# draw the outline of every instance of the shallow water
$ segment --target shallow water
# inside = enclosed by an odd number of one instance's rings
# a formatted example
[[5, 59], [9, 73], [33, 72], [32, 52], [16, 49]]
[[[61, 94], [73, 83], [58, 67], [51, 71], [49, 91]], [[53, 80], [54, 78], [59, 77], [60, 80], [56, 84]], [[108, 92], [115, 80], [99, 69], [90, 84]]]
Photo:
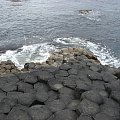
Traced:
[[[37, 61], [42, 61], [46, 60], [49, 55], [49, 52], [59, 48], [70, 46], [80, 46], [86, 48], [90, 50], [96, 54], [103, 64], [107, 64], [112, 66], [119, 67], [120, 65], [120, 6], [120, 0], [70, 0], [67, 3], [66, 0], [27, 0], [23, 1], [15, 2], [8, 0], [0, 0], [0, 52], [7, 52], [0, 55], [0, 60], [4, 60], [11, 59], [15, 62], [17, 66], [23, 66], [24, 62]], [[88, 14], [83, 15], [79, 13], [79, 10], [85, 10], [83, 9], [93, 10]], [[18, 51], [17, 48], [21, 48]]]

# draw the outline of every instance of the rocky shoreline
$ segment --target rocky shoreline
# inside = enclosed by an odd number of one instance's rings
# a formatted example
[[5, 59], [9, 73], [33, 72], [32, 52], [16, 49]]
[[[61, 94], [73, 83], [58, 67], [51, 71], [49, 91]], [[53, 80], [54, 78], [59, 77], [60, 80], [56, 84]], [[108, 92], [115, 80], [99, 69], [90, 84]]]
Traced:
[[0, 67], [0, 120], [104, 120], [120, 120], [120, 69], [112, 68], [108, 66], [103, 66], [96, 57], [92, 53], [81, 48], [66, 48], [52, 54], [51, 55], [46, 62], [42, 63], [25, 63], [23, 70], [18, 70], [16, 66], [10, 61], [5, 62], [1, 62]]

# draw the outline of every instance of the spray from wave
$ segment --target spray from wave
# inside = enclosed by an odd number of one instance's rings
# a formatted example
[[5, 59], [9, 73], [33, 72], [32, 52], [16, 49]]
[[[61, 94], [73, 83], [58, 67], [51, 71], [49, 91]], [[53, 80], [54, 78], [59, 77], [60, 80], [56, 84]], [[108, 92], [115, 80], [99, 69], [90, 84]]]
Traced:
[[34, 62], [43, 62], [47, 60], [49, 56], [49, 53], [55, 50], [55, 47], [52, 45], [47, 43], [44, 43], [40, 44], [36, 44], [25, 46], [22, 47], [18, 49], [13, 51], [11, 50], [6, 51], [6, 53], [2, 54], [0, 57], [0, 61], [5, 61], [10, 60], [14, 62], [16, 66], [20, 69], [23, 68], [25, 63]]
[[116, 67], [116, 68], [120, 67], [120, 60], [115, 57], [114, 56], [111, 52], [111, 50], [109, 49], [106, 48], [108, 47], [103, 47], [99, 44], [96, 44], [92, 42], [85, 40], [87, 39], [74, 38], [70, 37], [72, 38], [58, 38], [54, 40], [56, 43], [63, 44], [59, 46], [61, 46], [65, 45], [70, 46], [77, 47], [75, 46], [80, 47], [82, 47], [89, 50], [95, 54], [98, 58], [98, 60], [102, 63], [100, 64], [107, 65], [108, 65], [112, 67]]

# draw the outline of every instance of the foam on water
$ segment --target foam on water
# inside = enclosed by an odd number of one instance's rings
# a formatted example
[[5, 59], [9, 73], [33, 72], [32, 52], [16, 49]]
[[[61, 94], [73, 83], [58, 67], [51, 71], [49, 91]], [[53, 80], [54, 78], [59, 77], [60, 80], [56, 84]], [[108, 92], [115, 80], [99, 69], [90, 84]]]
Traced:
[[44, 43], [40, 44], [35, 44], [27, 46], [24, 46], [18, 49], [13, 51], [11, 50], [6, 51], [6, 53], [2, 54], [1, 53], [0, 60], [1, 61], [5, 61], [10, 60], [14, 62], [16, 66], [20, 69], [24, 67], [24, 64], [28, 62], [28, 63], [31, 62], [42, 62], [46, 61], [50, 54], [49, 53], [53, 51], [55, 51], [55, 47], [52, 45], [47, 43]]
[[103, 65], [108, 65], [112, 67], [116, 67], [116, 68], [120, 67], [120, 60], [115, 57], [114, 56], [110, 49], [107, 49], [107, 47], [103, 47], [99, 44], [96, 44], [85, 39], [76, 38], [72, 38], [73, 37], [69, 38], [58, 38], [54, 40], [56, 43], [62, 44], [61, 46], [65, 45], [66, 47], [66, 45], [69, 46], [78, 47], [82, 47], [89, 50], [95, 54]]

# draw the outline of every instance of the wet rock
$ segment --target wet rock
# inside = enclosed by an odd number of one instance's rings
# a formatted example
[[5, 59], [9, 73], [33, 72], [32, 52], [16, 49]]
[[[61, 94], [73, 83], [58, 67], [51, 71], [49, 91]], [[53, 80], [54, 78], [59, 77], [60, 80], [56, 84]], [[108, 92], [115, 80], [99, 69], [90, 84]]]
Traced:
[[66, 109], [61, 111], [60, 111], [56, 113], [55, 112], [55, 116], [53, 120], [76, 120], [77, 118], [77, 114], [73, 111]]
[[87, 115], [80, 115], [80, 117], [76, 120], [93, 120], [91, 116]]
[[59, 100], [54, 100], [48, 103], [47, 102], [47, 107], [53, 112], [55, 112], [63, 110], [65, 107], [65, 105], [61, 100], [57, 99]]
[[81, 98], [83, 99], [87, 99], [98, 104], [102, 104], [103, 100], [102, 96], [100, 95], [98, 91], [92, 90], [91, 91], [87, 91], [83, 93]]
[[79, 112], [84, 114], [93, 115], [97, 114], [100, 110], [99, 106], [95, 103], [85, 99], [83, 99], [80, 104], [79, 103], [78, 110]]
[[104, 113], [99, 113], [93, 118], [96, 120], [104, 120], [102, 119], [107, 120], [115, 120], [115, 119], [108, 115]]
[[52, 112], [44, 105], [36, 105], [29, 108], [29, 113], [33, 120], [45, 120], [49, 118], [52, 114]]
[[10, 112], [7, 117], [7, 120], [33, 120], [31, 118], [26, 111], [19, 109], [13, 108]]

